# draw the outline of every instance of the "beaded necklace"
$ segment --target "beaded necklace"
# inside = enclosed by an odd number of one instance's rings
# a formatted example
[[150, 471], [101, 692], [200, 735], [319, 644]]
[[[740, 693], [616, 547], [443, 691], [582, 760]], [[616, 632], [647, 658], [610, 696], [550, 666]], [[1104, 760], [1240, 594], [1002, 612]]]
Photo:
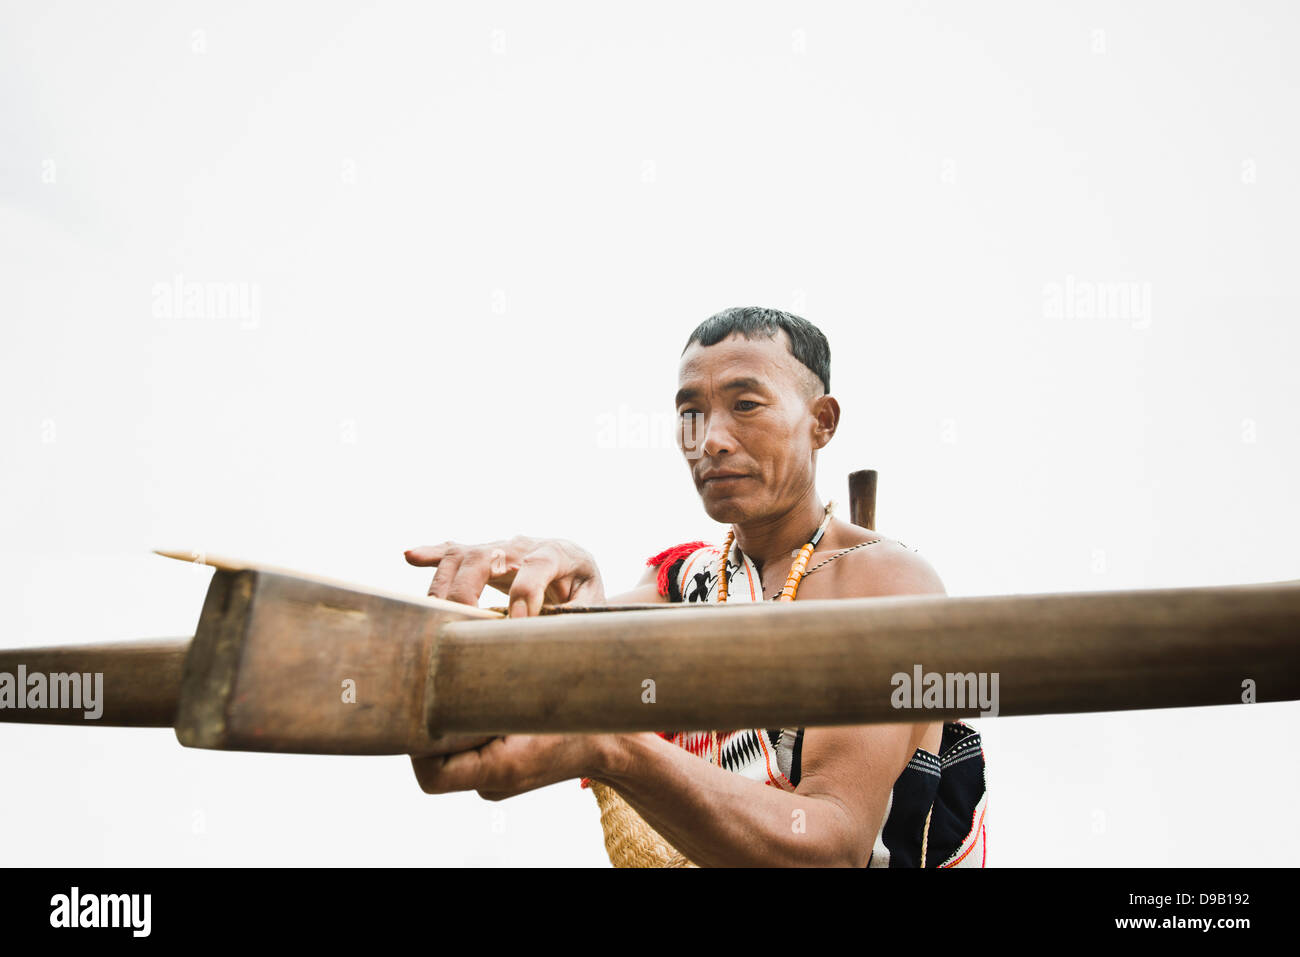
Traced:
[[[785, 583], [779, 595], [774, 600], [789, 602], [794, 600], [801, 580], [806, 572], [807, 563], [829, 524], [835, 503], [830, 500], [826, 505], [824, 518], [807, 544], [802, 547], [795, 557]], [[728, 533], [722, 552], [719, 571], [716, 601], [721, 604], [726, 602], [728, 593], [727, 562], [735, 537], [734, 526]]]

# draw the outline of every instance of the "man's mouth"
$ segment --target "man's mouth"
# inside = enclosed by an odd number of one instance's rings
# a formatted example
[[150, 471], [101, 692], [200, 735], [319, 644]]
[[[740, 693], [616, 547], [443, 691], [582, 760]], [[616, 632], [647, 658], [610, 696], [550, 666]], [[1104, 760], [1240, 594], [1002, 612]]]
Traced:
[[718, 473], [704, 476], [702, 479], [702, 485], [714, 485], [723, 483], [732, 482], [749, 477], [741, 473]]

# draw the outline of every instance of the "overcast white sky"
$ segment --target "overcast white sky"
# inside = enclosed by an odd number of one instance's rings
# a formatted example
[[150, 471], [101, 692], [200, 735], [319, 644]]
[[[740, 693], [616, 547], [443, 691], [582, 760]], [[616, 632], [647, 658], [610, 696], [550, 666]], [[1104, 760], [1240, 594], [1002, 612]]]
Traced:
[[[879, 528], [925, 553], [955, 595], [1181, 586], [1297, 579], [1297, 419], [1300, 20], [1290, 3], [684, 4], [38, 3], [0, 6], [0, 581], [6, 647], [192, 633], [210, 572], [150, 556], [156, 546], [195, 547], [422, 594], [430, 574], [402, 563], [410, 545], [531, 534], [571, 538], [596, 554], [611, 593], [632, 584], [646, 557], [676, 542], [725, 534], [703, 512], [668, 431], [678, 356], [693, 326], [723, 306], [760, 303], [801, 313], [829, 335], [843, 427], [818, 463], [822, 496], [844, 500], [850, 470], [879, 469]], [[252, 864], [606, 864], [594, 798], [571, 781], [496, 805], [470, 795], [423, 796], [405, 759], [250, 755], [183, 750], [169, 731], [0, 726], [0, 819], [25, 822], [0, 844], [0, 863], [39, 865]], [[1284, 731], [1300, 704], [983, 721], [990, 788], [988, 864], [1291, 864], [1300, 850], [1300, 823], [1283, 811], [1300, 785], [1300, 763]], [[235, 293], [233, 309], [187, 308], [192, 290]]]

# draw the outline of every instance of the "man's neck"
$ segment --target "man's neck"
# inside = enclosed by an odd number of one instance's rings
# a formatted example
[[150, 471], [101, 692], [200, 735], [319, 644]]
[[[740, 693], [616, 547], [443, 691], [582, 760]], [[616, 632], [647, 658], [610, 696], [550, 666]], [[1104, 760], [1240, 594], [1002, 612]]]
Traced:
[[[795, 506], [778, 516], [737, 524], [735, 541], [740, 550], [752, 560], [761, 572], [765, 569], [774, 569], [776, 574], [785, 576], [792, 562], [792, 554], [806, 544], [825, 516], [825, 508], [814, 488], [810, 488]], [[765, 574], [764, 579], [765, 588], [775, 587]]]

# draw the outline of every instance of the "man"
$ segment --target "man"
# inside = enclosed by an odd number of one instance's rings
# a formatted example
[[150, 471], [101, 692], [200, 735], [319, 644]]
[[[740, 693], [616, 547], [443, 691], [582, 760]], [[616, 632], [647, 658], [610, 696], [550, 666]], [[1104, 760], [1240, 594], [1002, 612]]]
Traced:
[[[731, 761], [716, 760], [722, 749], [713, 735], [713, 762], [701, 760], [700, 734], [506, 735], [472, 751], [413, 761], [418, 779], [427, 793], [473, 789], [492, 801], [579, 776], [611, 788], [689, 861], [702, 866], [849, 866], [981, 864], [983, 856], [983, 758], [975, 731], [960, 721], [752, 731], [726, 734]], [[677, 403], [680, 445], [707, 515], [732, 527], [727, 563], [727, 600], [779, 599], [784, 588], [799, 600], [946, 593], [931, 564], [903, 544], [831, 515], [816, 491], [816, 453], [834, 437], [840, 418], [840, 405], [829, 393], [830, 351], [822, 332], [800, 317], [769, 309], [737, 308], [714, 315], [695, 330], [680, 358]], [[437, 567], [429, 595], [476, 605], [486, 584], [508, 593], [510, 616], [538, 615], [543, 602], [594, 604], [718, 599], [722, 551], [695, 543], [659, 554], [633, 590], [608, 599], [592, 556], [569, 541], [519, 538], [473, 546], [451, 543], [409, 550], [405, 558], [414, 565]], [[792, 558], [824, 523], [803, 579], [792, 576]]]

